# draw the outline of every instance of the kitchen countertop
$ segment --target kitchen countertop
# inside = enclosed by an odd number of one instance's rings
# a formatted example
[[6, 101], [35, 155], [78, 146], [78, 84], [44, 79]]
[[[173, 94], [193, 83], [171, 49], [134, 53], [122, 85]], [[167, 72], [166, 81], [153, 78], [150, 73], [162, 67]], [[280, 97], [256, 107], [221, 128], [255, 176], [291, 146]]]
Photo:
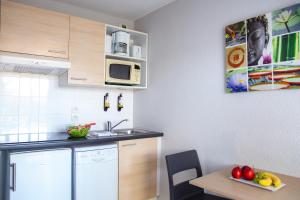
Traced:
[[158, 137], [162, 137], [164, 133], [149, 131], [145, 131], [145, 133], [127, 134], [108, 136], [95, 137], [79, 138], [70, 138], [69, 135], [63, 132], [53, 133], [38, 133], [22, 134], [18, 134], [0, 135], [0, 151], [10, 150], [14, 151], [15, 150], [25, 150], [39, 148], [50, 148], [69, 147], [77, 145], [94, 145], [113, 142], [124, 140], [140, 139], [145, 138]]

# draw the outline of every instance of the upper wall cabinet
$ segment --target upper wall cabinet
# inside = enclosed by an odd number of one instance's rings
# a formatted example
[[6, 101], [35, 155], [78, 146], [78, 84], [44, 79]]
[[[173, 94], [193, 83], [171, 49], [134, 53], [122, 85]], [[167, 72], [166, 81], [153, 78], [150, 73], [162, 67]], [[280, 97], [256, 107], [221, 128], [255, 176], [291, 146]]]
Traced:
[[85, 19], [77, 17], [71, 16], [70, 21], [70, 36], [69, 57], [71, 64], [71, 68], [62, 78], [67, 85], [77, 85], [100, 86], [104, 86], [104, 61], [105, 57], [104, 53], [105, 43], [105, 24], [98, 22]]
[[5, 0], [1, 0], [1, 22], [0, 45], [0, 51], [28, 54], [42, 56], [46, 56], [60, 58], [68, 58], [69, 54], [68, 50], [69, 46], [69, 39], [70, 17], [67, 15], [51, 11], [41, 9], [17, 3]]

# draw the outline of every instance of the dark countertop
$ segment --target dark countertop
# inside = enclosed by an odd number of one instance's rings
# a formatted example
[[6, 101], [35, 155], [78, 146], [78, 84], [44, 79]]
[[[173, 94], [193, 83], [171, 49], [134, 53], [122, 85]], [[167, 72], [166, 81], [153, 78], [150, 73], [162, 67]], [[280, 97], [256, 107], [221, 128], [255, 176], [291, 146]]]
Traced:
[[40, 133], [22, 134], [18, 134], [0, 135], [0, 151], [10, 150], [14, 151], [15, 150], [26, 150], [40, 148], [53, 148], [68, 147], [84, 145], [94, 145], [119, 141], [124, 140], [140, 139], [145, 138], [158, 137], [162, 137], [164, 133], [149, 131], [145, 133], [140, 133], [128, 135], [120, 135], [97, 137], [91, 137], [75, 139], [73, 138], [69, 138], [69, 135], [65, 133]]

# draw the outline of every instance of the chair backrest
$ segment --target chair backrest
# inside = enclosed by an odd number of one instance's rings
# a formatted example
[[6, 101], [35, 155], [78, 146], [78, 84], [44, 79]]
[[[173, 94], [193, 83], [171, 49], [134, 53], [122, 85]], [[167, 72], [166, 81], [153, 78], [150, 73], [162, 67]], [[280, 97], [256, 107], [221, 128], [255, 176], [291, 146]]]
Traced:
[[170, 194], [170, 198], [171, 200], [175, 200], [184, 199], [190, 196], [192, 196], [199, 193], [203, 193], [203, 189], [201, 189], [197, 187], [191, 185], [186, 181], [176, 185], [174, 185], [173, 179], [173, 175], [178, 173], [181, 172], [192, 169], [196, 169], [197, 174], [197, 178], [202, 176], [202, 172], [198, 156], [196, 150], [192, 150], [188, 151], [169, 155], [166, 156], [166, 160], [168, 173], [169, 184]]

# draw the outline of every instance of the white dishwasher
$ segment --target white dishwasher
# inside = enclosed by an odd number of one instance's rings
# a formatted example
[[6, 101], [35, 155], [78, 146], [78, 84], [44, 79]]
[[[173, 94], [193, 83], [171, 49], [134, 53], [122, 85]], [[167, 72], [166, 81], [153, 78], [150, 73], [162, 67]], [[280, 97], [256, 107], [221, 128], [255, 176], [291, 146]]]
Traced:
[[75, 200], [118, 200], [118, 152], [116, 143], [107, 145], [96, 146], [75, 148]]

